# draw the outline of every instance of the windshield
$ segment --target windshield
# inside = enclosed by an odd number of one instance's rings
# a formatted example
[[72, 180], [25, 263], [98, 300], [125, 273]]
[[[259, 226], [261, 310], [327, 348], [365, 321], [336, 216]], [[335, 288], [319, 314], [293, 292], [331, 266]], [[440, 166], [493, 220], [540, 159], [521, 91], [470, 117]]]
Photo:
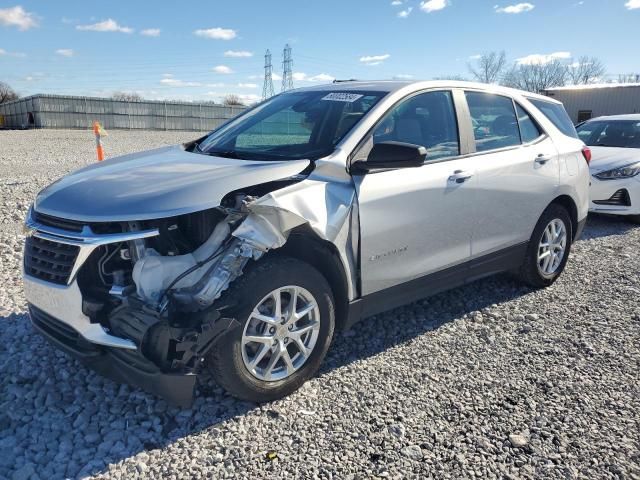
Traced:
[[260, 104], [212, 133], [194, 148], [194, 152], [240, 159], [272, 160], [316, 159], [330, 154], [342, 139], [385, 94], [385, 92], [345, 91], [305, 91], [280, 94]]
[[609, 121], [605, 120], [599, 120], [587, 122], [579, 126], [577, 130], [580, 137], [588, 146], [602, 146], [628, 148], [640, 148], [640, 121], [624, 120], [613, 120]]

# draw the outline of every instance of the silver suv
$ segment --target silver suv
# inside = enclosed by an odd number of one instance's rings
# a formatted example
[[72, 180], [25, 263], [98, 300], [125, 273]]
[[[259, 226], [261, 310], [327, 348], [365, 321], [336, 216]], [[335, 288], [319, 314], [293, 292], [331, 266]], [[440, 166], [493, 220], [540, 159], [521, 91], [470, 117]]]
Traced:
[[546, 97], [498, 87], [462, 82], [347, 82], [292, 91], [271, 98], [194, 142], [116, 158], [84, 168], [57, 181], [39, 193], [26, 221], [28, 235], [24, 256], [24, 285], [34, 326], [56, 345], [108, 377], [139, 386], [182, 406], [191, 404], [197, 375], [209, 375], [232, 395], [252, 401], [269, 401], [291, 393], [318, 370], [336, 330], [346, 328], [360, 319], [497, 272], [512, 270], [533, 287], [546, 287], [558, 278], [587, 217], [590, 153], [579, 139], [561, 104]]

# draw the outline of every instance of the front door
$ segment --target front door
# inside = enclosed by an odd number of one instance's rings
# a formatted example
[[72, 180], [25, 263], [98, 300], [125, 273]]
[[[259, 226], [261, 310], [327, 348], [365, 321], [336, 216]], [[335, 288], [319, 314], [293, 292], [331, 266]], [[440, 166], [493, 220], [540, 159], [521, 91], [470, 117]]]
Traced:
[[384, 141], [396, 141], [425, 146], [428, 152], [425, 164], [420, 167], [375, 172], [354, 176], [359, 206], [361, 249], [362, 294], [367, 295], [467, 261], [470, 257], [471, 237], [474, 222], [477, 179], [472, 158], [460, 158], [460, 147], [455, 108], [450, 91], [432, 91], [412, 96], [396, 105], [376, 126], [366, 148], [370, 149], [373, 144]]

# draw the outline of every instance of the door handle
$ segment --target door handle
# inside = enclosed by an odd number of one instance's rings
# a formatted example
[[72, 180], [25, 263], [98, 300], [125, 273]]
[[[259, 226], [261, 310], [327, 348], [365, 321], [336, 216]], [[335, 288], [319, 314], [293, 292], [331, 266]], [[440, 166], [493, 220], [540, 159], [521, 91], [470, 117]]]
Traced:
[[550, 161], [551, 159], [551, 157], [543, 154], [540, 154], [536, 157], [535, 162], [541, 165], [543, 165]]
[[457, 183], [460, 184], [465, 182], [473, 176], [473, 174], [462, 170], [455, 170], [452, 175], [448, 177], [448, 181], [453, 183]]

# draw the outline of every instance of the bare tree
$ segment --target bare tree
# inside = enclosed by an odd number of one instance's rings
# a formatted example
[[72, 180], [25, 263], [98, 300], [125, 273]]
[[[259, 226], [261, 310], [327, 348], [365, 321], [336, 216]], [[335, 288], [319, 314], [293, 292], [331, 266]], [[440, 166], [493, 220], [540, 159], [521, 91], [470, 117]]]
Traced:
[[434, 80], [444, 80], [463, 81], [467, 81], [467, 79], [461, 75], [455, 74], [449, 74], [451, 75], [446, 75], [438, 76], [431, 78]]
[[510, 70], [504, 75], [503, 84], [510, 87], [532, 92], [539, 93], [551, 87], [565, 86], [567, 77], [567, 70], [566, 65], [556, 59], [552, 61], [528, 64], [514, 64]]
[[476, 65], [468, 64], [469, 71], [476, 81], [489, 84], [498, 83], [501, 79], [503, 73], [507, 65], [506, 53], [503, 51], [499, 52], [492, 52], [483, 54], [476, 60]]
[[223, 100], [223, 104], [229, 106], [242, 106], [246, 105], [244, 104], [239, 96], [235, 94], [229, 94], [225, 96]]
[[622, 74], [618, 75], [618, 83], [640, 83], [640, 73], [632, 73], [628, 74]]
[[123, 101], [136, 102], [143, 101], [143, 97], [140, 94], [133, 92], [115, 91], [111, 98], [114, 100]]
[[19, 96], [16, 91], [12, 89], [9, 85], [1, 81], [0, 82], [0, 104], [16, 100], [20, 97]]
[[575, 85], [589, 84], [599, 80], [605, 75], [606, 71], [605, 67], [602, 61], [595, 57], [582, 56], [576, 60], [578, 61], [571, 62], [567, 67], [567, 80], [571, 83]]

